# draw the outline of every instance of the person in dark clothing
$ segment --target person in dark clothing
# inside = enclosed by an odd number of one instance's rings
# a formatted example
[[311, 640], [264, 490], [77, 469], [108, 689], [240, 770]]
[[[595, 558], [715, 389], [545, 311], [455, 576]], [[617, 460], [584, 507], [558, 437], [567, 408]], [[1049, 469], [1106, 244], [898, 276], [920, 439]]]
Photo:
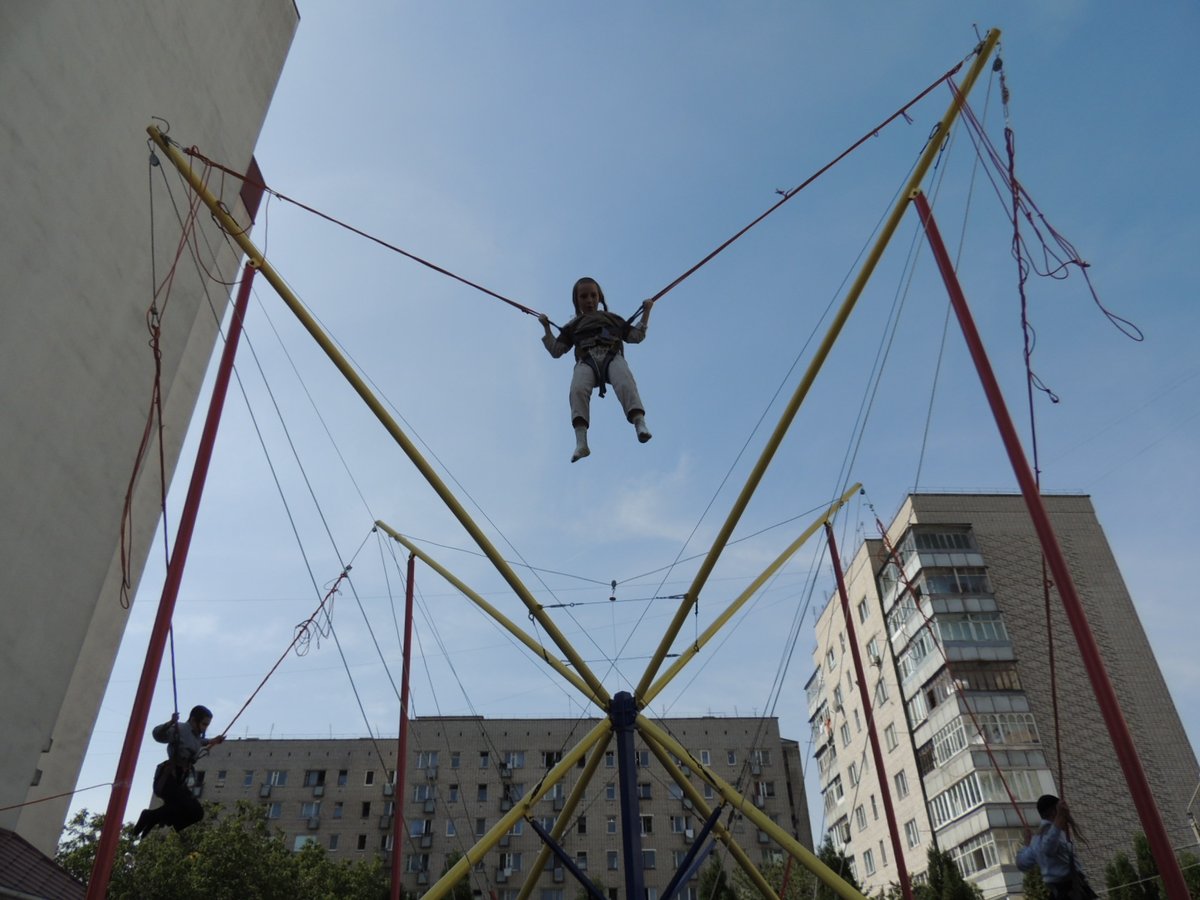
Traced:
[[204, 734], [213, 717], [211, 711], [200, 704], [192, 708], [186, 723], [180, 725], [178, 713], [173, 714], [169, 721], [155, 727], [152, 732], [155, 741], [167, 744], [168, 759], [158, 766], [155, 773], [153, 791], [164, 802], [160, 807], [143, 810], [133, 830], [133, 835], [138, 838], [143, 837], [157, 826], [171, 826], [178, 832], [203, 819], [203, 808], [189, 787], [188, 782], [197, 760], [206, 754], [208, 748], [224, 741], [223, 734], [209, 740]]

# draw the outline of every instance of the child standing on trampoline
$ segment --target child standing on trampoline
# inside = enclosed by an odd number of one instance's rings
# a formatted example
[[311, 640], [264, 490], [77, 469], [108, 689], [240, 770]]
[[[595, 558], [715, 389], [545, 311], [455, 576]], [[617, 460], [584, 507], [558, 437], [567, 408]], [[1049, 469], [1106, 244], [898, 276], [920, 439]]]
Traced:
[[584, 277], [575, 282], [572, 293], [575, 315], [554, 337], [546, 314], [538, 316], [544, 330], [542, 342], [552, 357], [559, 358], [573, 347], [576, 362], [569, 392], [571, 419], [576, 438], [576, 446], [571, 459], [573, 463], [591, 454], [587, 442], [591, 391], [599, 386], [601, 397], [605, 396], [605, 384], [611, 384], [621, 404], [627, 419], [634, 427], [639, 441], [645, 444], [652, 436], [645, 423], [645, 411], [634, 377], [624, 357], [624, 343], [639, 343], [645, 339], [653, 299], [643, 302], [641, 322], [632, 325], [620, 316], [608, 311], [603, 292], [595, 279]]

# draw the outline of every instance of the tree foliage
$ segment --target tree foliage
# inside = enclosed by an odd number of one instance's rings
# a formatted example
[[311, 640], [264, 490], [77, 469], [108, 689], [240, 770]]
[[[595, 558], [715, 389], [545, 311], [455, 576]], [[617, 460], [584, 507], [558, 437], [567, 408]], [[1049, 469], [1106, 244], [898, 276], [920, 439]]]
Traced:
[[[1105, 865], [1104, 877], [1109, 900], [1164, 900], [1166, 892], [1148, 840], [1144, 834], [1139, 832], [1133, 838], [1133, 856], [1121, 851]], [[1200, 862], [1195, 855], [1187, 851], [1178, 853], [1178, 858], [1190, 896], [1194, 900], [1200, 900]]]
[[[389, 877], [379, 857], [363, 862], [332, 861], [323, 847], [311, 843], [295, 853], [288, 848], [281, 833], [271, 828], [258, 805], [242, 801], [234, 809], [210, 805], [203, 821], [178, 834], [168, 829], [158, 829], [135, 843], [127, 823], [122, 830], [108, 895], [113, 900], [135, 900], [148, 897], [170, 897], [174, 900], [325, 900], [387, 900]], [[57, 855], [57, 863], [84, 883], [89, 879], [104, 816], [82, 810], [69, 822]]]
[[964, 878], [952, 856], [931, 846], [928, 851], [928, 866], [926, 882], [915, 886], [913, 892], [915, 900], [982, 900], [982, 893], [978, 887]]

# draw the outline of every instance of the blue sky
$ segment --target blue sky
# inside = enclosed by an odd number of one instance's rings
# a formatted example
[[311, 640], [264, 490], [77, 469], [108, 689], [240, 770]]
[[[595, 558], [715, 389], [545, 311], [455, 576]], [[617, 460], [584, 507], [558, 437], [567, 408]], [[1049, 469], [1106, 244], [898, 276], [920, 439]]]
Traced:
[[[1106, 306], [1139, 325], [1147, 340], [1130, 342], [1099, 313], [1081, 278], [1031, 280], [1027, 292], [1038, 337], [1033, 366], [1062, 402], [1036, 401], [1044, 488], [1091, 494], [1193, 744], [1200, 735], [1200, 681], [1190, 597], [1199, 414], [1192, 265], [1199, 236], [1193, 42], [1200, 15], [1194, 3], [920, 3], [827, 4], [307, 4], [256, 153], [272, 187], [564, 322], [573, 280], [586, 273], [599, 279], [614, 311], [627, 314], [968, 54], [985, 28], [1000, 26], [1019, 176], [1051, 224], [1076, 245]], [[543, 352], [535, 319], [278, 201], [269, 202], [252, 237], [387, 399], [509, 558], [565, 574], [524, 575], [555, 618], [612, 691], [635, 684], [677, 601], [644, 599], [683, 591], [697, 563], [655, 571], [707, 549], [776, 420], [812, 353], [811, 342], [950, 99], [943, 87], [803, 192], [662, 300], [645, 343], [629, 350], [655, 440], [639, 446], [612, 396], [593, 401], [592, 456], [573, 466], [566, 396], [570, 365]], [[217, 731], [243, 703], [349, 559], [355, 592], [339, 596], [333, 623], [371, 727], [393, 732], [399, 707], [367, 626], [398, 683], [399, 653], [391, 605], [403, 592], [369, 528], [376, 517], [417, 538], [471, 550], [469, 538], [261, 279], [238, 368], [245, 390], [229, 402], [175, 620], [180, 705], [210, 704]], [[1016, 487], [957, 333], [940, 350], [946, 296], [907, 215], [734, 536], [801, 518], [728, 548], [682, 636], [693, 637], [851, 477], [886, 521], [917, 482], [925, 490], [1011, 491]], [[812, 669], [812, 617], [834, 585], [815, 544], [661, 698], [656, 714], [778, 714], [784, 734], [806, 741], [803, 685]], [[420, 570], [416, 714], [580, 715], [580, 702], [430, 572]], [[938, 164], [937, 213], [1017, 422], [1027, 423], [1011, 225], [960, 130]], [[331, 637], [288, 659], [232, 730], [232, 735], [361, 735], [366, 727]], [[162, 578], [162, 559], [151, 558], [79, 784], [111, 780]], [[525, 610], [474, 554], [430, 546], [430, 552], [520, 623]], [[995, 142], [1003, 129], [998, 84], [983, 80], [971, 100]], [[841, 517], [843, 557], [874, 529], [871, 509], [857, 502]], [[130, 806], [136, 815], [161, 748], [146, 741]], [[170, 716], [171, 676], [165, 667], [151, 718]], [[170, 502], [176, 516], [188, 479], [183, 463]], [[76, 806], [104, 807], [100, 791], [79, 794]], [[204, 150], [208, 135], [171, 134]], [[877, 365], [884, 377], [866, 405]]]

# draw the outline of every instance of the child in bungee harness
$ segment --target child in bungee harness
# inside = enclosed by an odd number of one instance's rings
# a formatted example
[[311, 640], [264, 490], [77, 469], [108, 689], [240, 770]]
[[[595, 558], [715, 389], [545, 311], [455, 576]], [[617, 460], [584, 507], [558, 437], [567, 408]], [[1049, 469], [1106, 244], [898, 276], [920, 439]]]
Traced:
[[542, 342], [552, 357], [559, 358], [573, 348], [576, 361], [569, 393], [571, 420], [576, 439], [576, 445], [571, 459], [573, 463], [591, 454], [587, 442], [591, 392], [599, 386], [601, 397], [605, 396], [605, 384], [611, 384], [621, 404], [627, 419], [634, 427], [639, 441], [645, 444], [652, 436], [645, 422], [645, 410], [633, 375], [624, 357], [624, 343], [639, 343], [645, 339], [653, 300], [642, 303], [643, 314], [639, 323], [633, 324], [608, 310], [602, 289], [594, 278], [579, 278], [573, 287], [572, 300], [576, 315], [554, 337], [546, 314], [538, 316], [544, 330]]

